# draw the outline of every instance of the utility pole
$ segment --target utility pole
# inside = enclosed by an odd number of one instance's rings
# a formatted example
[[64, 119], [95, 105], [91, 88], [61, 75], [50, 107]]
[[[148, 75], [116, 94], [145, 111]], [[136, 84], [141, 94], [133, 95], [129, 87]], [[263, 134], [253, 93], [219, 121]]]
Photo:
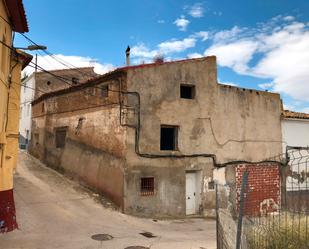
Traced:
[[35, 72], [37, 72], [37, 53], [35, 56]]

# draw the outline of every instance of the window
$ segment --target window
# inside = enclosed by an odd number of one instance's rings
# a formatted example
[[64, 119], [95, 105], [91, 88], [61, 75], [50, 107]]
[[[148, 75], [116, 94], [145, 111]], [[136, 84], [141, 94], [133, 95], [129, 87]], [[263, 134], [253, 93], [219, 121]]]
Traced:
[[108, 97], [108, 93], [109, 89], [108, 90], [108, 85], [104, 85], [106, 86], [102, 86], [101, 89], [101, 97], [106, 97], [104, 98]]
[[160, 150], [177, 150], [178, 131], [178, 127], [176, 126], [172, 126], [162, 125], [161, 128], [160, 146]]
[[42, 108], [41, 110], [43, 114], [45, 110], [45, 105], [43, 101], [41, 109]]
[[212, 179], [212, 181], [209, 181], [208, 184], [208, 189], [210, 190], [214, 190], [215, 188], [215, 183]]
[[49, 86], [51, 83], [52, 82], [48, 81], [45, 83]]
[[141, 186], [140, 184], [141, 190], [141, 195], [144, 196], [154, 195], [154, 177], [142, 177], [141, 180]]
[[75, 77], [72, 77], [72, 83], [74, 84], [78, 84], [79, 83], [79, 79]]
[[65, 127], [61, 128], [57, 128], [56, 131], [55, 140], [56, 148], [64, 148], [65, 146], [65, 142], [66, 138], [67, 128]]
[[193, 85], [186, 85], [182, 84], [181, 86], [180, 84], [180, 97], [186, 99], [194, 99], [195, 97], [195, 86]]

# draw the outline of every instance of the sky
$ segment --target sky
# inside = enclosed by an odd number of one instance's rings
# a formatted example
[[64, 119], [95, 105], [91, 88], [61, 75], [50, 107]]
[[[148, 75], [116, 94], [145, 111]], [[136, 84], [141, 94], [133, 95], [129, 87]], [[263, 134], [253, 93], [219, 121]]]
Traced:
[[[94, 66], [97, 73], [103, 73], [125, 65], [125, 51], [128, 45], [131, 47], [131, 63], [136, 64], [152, 62], [154, 57], [163, 56], [166, 61], [188, 58], [195, 58], [211, 55], [217, 56], [219, 82], [246, 88], [265, 90], [280, 93], [286, 109], [309, 113], [309, 0], [217, 0], [201, 1], [167, 0], [132, 0], [114, 1], [92, 0], [56, 0], [50, 1], [24, 0], [30, 32], [25, 34], [38, 44], [46, 45], [49, 51], [61, 60], [76, 66]], [[38, 55], [38, 64], [47, 70], [65, 68], [63, 65], [40, 51]], [[29, 45], [27, 40], [17, 33], [13, 44], [17, 47], [24, 47]], [[33, 68], [26, 68], [26, 73], [30, 74]]]

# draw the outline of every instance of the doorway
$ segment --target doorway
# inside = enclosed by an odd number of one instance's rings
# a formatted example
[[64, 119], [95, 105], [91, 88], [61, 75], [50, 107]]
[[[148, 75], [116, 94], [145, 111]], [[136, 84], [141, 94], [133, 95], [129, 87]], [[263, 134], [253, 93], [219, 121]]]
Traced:
[[195, 171], [191, 172], [186, 172], [186, 215], [191, 215], [196, 214], [199, 207], [199, 192], [200, 194], [199, 187], [199, 183], [198, 185], [200, 173], [201, 172]]

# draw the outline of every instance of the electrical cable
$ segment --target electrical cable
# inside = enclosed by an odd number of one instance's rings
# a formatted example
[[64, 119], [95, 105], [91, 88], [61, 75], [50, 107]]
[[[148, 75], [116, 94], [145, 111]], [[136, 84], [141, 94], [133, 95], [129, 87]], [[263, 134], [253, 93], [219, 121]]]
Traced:
[[[85, 75], [85, 74], [92, 77], [94, 76], [90, 74], [82, 71], [77, 67], [68, 62], [65, 61], [58, 58], [53, 54], [47, 50], [42, 50], [45, 54], [49, 56], [61, 64], [69, 68], [70, 69], [78, 71], [80, 74]], [[26, 35], [21, 33], [22, 36], [29, 42], [34, 45], [39, 46], [39, 45], [27, 36]], [[69, 65], [71, 66], [68, 66]]]
[[[155, 154], [141, 153], [139, 148], [140, 132], [140, 96], [138, 92], [124, 92], [120, 90], [119, 92], [123, 93], [124, 94], [132, 94], [138, 97], [138, 120], [137, 127], [135, 127], [135, 151], [139, 156], [149, 158], [174, 158], [197, 157], [207, 157], [212, 159], [214, 163], [215, 166], [219, 167], [223, 167], [229, 164], [244, 163], [252, 164], [266, 162], [274, 162], [278, 163], [278, 161], [265, 161], [253, 162], [245, 161], [239, 160], [241, 161], [234, 161], [226, 163], [221, 164], [217, 163], [216, 156], [215, 154], [207, 154], [203, 153], [199, 154], [195, 154], [185, 155], [186, 154], [178, 155], [167, 155]], [[221, 143], [215, 138], [216, 141], [218, 145], [223, 146], [227, 144], [229, 142], [247, 142], [244, 140], [236, 140], [230, 139], [223, 143]], [[59, 79], [59, 77], [53, 74], [39, 66], [39, 68], [45, 72], [50, 74], [54, 76]], [[36, 43], [29, 38], [23, 34], [20, 34], [23, 36], [29, 41], [34, 44], [37, 45]], [[49, 55], [53, 58], [56, 59], [49, 52], [45, 51], [45, 53]], [[260, 141], [263, 142], [283, 142], [281, 141]], [[64, 80], [64, 78], [60, 79], [67, 84], [72, 85]], [[98, 88], [103, 89], [100, 87], [91, 86], [94, 88]], [[252, 142], [257, 142], [257, 140], [249, 140]], [[213, 128], [212, 128], [212, 132], [214, 136], [214, 133]], [[120, 102], [118, 103], [111, 103], [114, 104], [120, 104]], [[61, 63], [66, 66], [65, 63]], [[109, 88], [108, 91], [110, 91]], [[120, 98], [119, 101], [121, 101]], [[212, 127], [212, 123], [211, 126]]]

